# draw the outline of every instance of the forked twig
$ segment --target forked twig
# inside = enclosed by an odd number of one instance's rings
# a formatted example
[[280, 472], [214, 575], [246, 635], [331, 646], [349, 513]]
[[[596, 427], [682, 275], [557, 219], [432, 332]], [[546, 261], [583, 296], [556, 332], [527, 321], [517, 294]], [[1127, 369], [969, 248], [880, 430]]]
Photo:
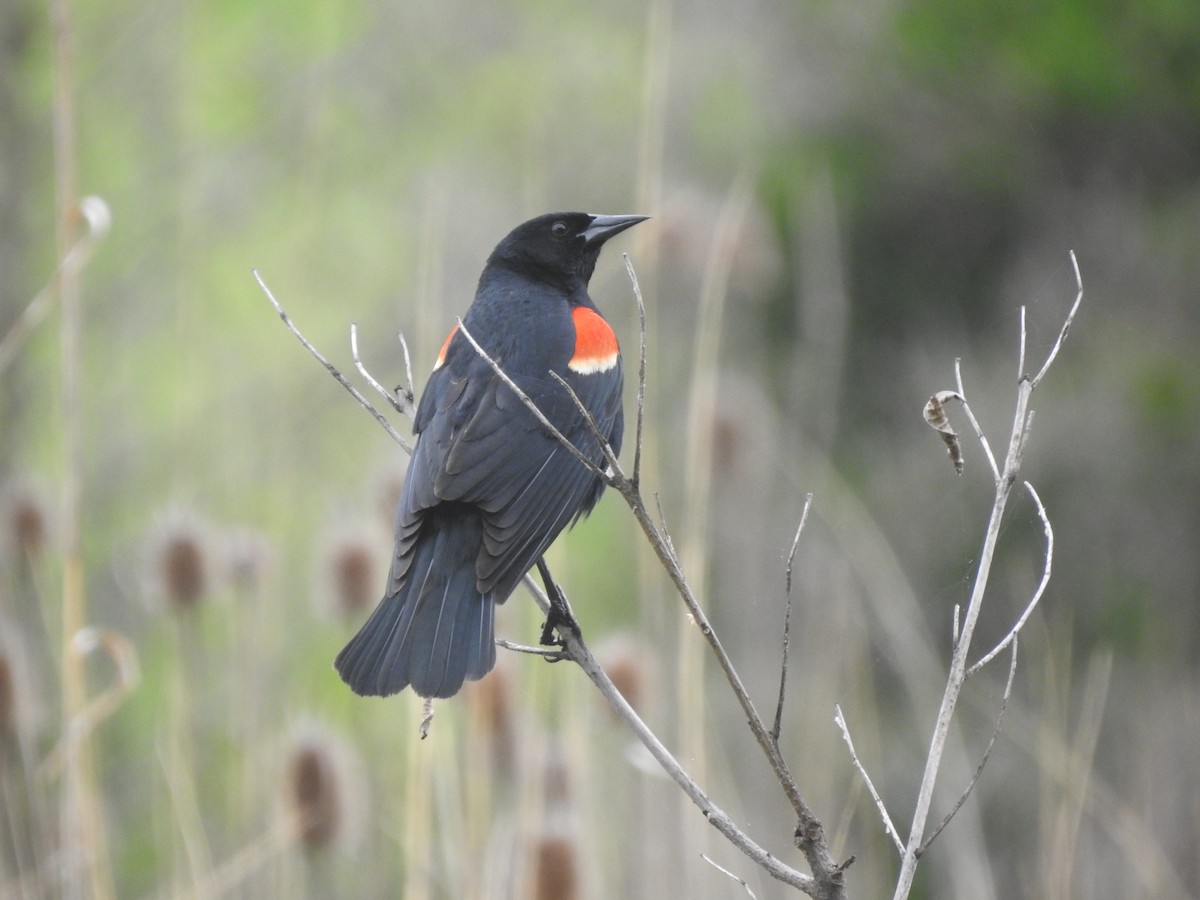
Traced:
[[262, 279], [257, 269], [252, 269], [252, 275], [272, 305], [283, 322], [304, 347], [322, 364], [332, 377], [350, 393], [375, 419], [409, 456], [413, 451], [411, 447], [390, 422], [356, 387], [349, 382], [339, 369], [327, 360], [315, 346], [311, 344], [294, 323]]
[[[394, 391], [389, 391], [381, 385], [367, 369], [360, 359], [358, 348], [356, 323], [352, 322], [350, 328], [350, 334], [352, 357], [358, 371], [377, 392], [384, 397], [396, 412], [402, 415], [411, 415], [413, 393], [412, 390], [411, 371], [409, 371], [409, 378], [408, 387], [404, 389], [405, 402], [401, 400]], [[400, 338], [405, 350], [406, 368], [408, 368], [407, 349], [401, 333]]]
[[[1010, 493], [1020, 471], [1033, 419], [1033, 413], [1029, 406], [1032, 393], [1055, 359], [1068, 333], [1083, 296], [1083, 286], [1076, 259], [1072, 252], [1071, 257], [1078, 291], [1075, 300], [1043, 365], [1033, 379], [1024, 375], [1026, 338], [1025, 315], [1021, 311], [1018, 390], [1009, 442], [1002, 470], [996, 479], [996, 492], [977, 566], [970, 596], [956, 634], [950, 669], [931, 739], [927, 758], [892, 900], [905, 900], [911, 891], [919, 855], [927, 845], [925, 832], [941, 762], [949, 735], [950, 726], [963, 685], [971, 672], [977, 671], [982, 662], [995, 657], [993, 652], [974, 666], [968, 667], [970, 645], [990, 576], [991, 565], [999, 537], [1001, 523]], [[1016, 635], [1044, 590], [1049, 574], [1049, 557], [1033, 601], [1010, 633], [1013, 643]], [[1045, 527], [1049, 523], [1034, 492]]]
[[995, 743], [1000, 733], [1007, 704], [1011, 696], [1016, 673], [1018, 640], [1014, 631], [1011, 643], [1012, 651], [1009, 671], [1004, 691], [992, 733], [979, 763], [967, 785], [954, 806], [915, 853], [918, 858], [924, 854], [965, 803], [979, 779], [989, 759]]

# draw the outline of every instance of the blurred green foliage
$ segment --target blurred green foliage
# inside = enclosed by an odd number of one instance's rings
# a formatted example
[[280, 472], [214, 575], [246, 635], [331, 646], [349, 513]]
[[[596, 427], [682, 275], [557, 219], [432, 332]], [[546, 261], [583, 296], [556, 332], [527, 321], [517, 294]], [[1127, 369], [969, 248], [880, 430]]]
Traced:
[[1086, 116], [1108, 117], [1162, 112], [1176, 106], [1200, 112], [1200, 90], [1194, 56], [1200, 33], [1200, 13], [1193, 4], [1171, 0], [1142, 3], [1063, 0], [1004, 4], [934, 0], [908, 4], [897, 18], [896, 39], [900, 58], [935, 84], [961, 80], [968, 86], [983, 83], [1020, 100], [1030, 113], [1050, 115], [1069, 107]]

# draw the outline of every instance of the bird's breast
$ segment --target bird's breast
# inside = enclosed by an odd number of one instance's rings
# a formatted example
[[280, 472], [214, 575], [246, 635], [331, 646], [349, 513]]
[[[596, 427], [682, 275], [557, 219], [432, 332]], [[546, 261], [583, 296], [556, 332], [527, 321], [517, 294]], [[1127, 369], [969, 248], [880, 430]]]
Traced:
[[608, 323], [594, 310], [583, 306], [574, 308], [572, 312], [575, 334], [574, 352], [568, 363], [568, 368], [578, 374], [594, 374], [609, 371], [617, 364], [619, 357], [619, 346], [615, 335]]

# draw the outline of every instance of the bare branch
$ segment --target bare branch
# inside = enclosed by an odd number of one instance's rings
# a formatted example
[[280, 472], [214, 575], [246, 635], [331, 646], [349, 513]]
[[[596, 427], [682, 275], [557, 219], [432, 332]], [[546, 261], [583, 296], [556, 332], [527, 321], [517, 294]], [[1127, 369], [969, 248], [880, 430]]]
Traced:
[[[1007, 501], [1019, 472], [1033, 417], [1029, 406], [1032, 393], [1056, 356], [1082, 299], [1082, 282], [1076, 265], [1078, 294], [1065, 320], [1057, 340], [1040, 372], [1032, 380], [1023, 376], [1019, 380], [1011, 434], [1002, 472], [996, 481], [996, 492], [979, 559], [974, 582], [954, 648], [947, 680], [935, 725], [894, 893], [893, 900], [905, 900], [911, 891], [919, 855], [926, 843], [924, 835], [937, 778], [958, 699], [968, 674], [967, 662], [973, 633], [980, 614]], [[1026, 332], [1024, 311], [1022, 309], [1020, 345], [1021, 371], [1024, 369]], [[1039, 599], [1044, 587], [1044, 582], [1035, 595]]]
[[771, 736], [777, 745], [781, 732], [781, 723], [785, 699], [785, 689], [787, 677], [790, 636], [790, 621], [792, 609], [792, 577], [794, 561], [801, 535], [811, 507], [813, 495], [810, 491], [806, 496], [797, 530], [788, 554], [785, 572], [785, 585], [786, 603], [782, 642], [781, 671], [778, 699]]
[[839, 705], [835, 705], [835, 721], [842, 733], [843, 738], [848, 748], [852, 763], [864, 782], [880, 814], [886, 832], [892, 839], [897, 850], [900, 854], [904, 854], [904, 845], [880, 795], [856, 753], [843, 713]]
[[1010, 644], [1015, 642], [1019, 633], [1038, 604], [1050, 580], [1053, 555], [1054, 536], [1052, 527], [1040, 498], [1030, 483], [1026, 481], [1024, 485], [1034, 499], [1046, 538], [1046, 547], [1042, 574], [1038, 585], [1029, 603], [1013, 627], [999, 643], [966, 671], [966, 677], [971, 677], [986, 665]]
[[252, 275], [284, 323], [299, 341], [354, 398], [365, 408], [404, 451], [411, 455], [412, 448], [392, 425], [345, 377], [340, 370], [327, 360], [306, 338], [290, 318], [258, 273], [257, 269], [252, 269]]
[[1011, 695], [1016, 674], [1018, 641], [1015, 632], [1011, 643], [1012, 649], [1010, 667], [1002, 699], [993, 730], [980, 762], [963, 792], [954, 806], [942, 821], [932, 832], [915, 854], [918, 858], [925, 853], [967, 800], [983, 771], [989, 759], [996, 740], [999, 735], [1007, 705]]
[[[565, 655], [580, 667], [597, 688], [614, 713], [649, 751], [661, 767], [701, 811], [707, 821], [752, 861], [774, 878], [813, 896], [831, 896], [817, 893], [821, 886], [817, 879], [790, 867], [755, 842], [721, 809], [717, 806], [691, 777], [618, 690], [594, 656], [578, 631], [564, 628], [560, 633]], [[550, 608], [549, 599], [532, 578], [526, 575], [525, 583], [544, 612]]]
[[822, 826], [803, 798], [786, 762], [757, 710], [727, 652], [695, 596], [667, 537], [656, 530], [639, 493], [621, 493], [672, 581], [692, 620], [710, 647], [724, 676], [746, 717], [747, 723], [798, 818], [795, 841], [804, 854], [818, 879], [818, 889], [831, 898], [844, 896], [843, 871], [847, 863], [837, 864], [829, 853]]

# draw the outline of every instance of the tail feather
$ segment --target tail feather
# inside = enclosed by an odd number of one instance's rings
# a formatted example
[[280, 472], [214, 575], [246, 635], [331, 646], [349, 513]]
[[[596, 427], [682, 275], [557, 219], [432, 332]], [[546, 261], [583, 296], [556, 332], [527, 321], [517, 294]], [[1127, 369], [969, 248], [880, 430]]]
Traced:
[[417, 694], [427, 697], [449, 697], [458, 692], [465, 680], [481, 679], [495, 664], [493, 595], [480, 593], [476, 586], [475, 560], [482, 537], [482, 526], [478, 516], [443, 516], [428, 523], [412, 549], [413, 556], [401, 585], [384, 599], [358, 633], [339, 654], [334, 664], [342, 679], [359, 695], [390, 696], [410, 685]]

